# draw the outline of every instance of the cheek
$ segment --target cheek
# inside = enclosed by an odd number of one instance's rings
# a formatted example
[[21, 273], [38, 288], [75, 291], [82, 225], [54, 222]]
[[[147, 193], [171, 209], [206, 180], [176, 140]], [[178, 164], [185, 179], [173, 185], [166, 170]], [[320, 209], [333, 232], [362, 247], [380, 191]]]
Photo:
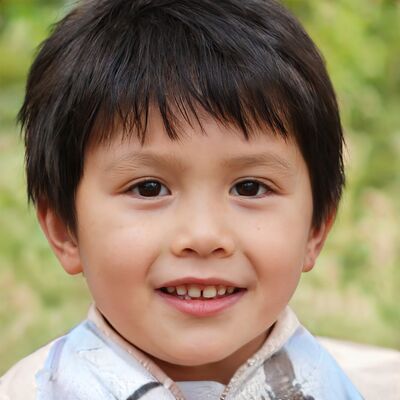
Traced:
[[254, 265], [264, 265], [266, 270], [275, 273], [279, 273], [279, 271], [297, 269], [302, 266], [307, 246], [307, 239], [306, 230], [298, 229], [292, 225], [293, 229], [281, 229], [277, 226], [273, 224], [263, 226], [259, 225], [253, 230], [249, 229], [246, 239], [247, 256], [254, 261]]
[[281, 296], [287, 300], [287, 296], [291, 296], [297, 285], [300, 277], [305, 258], [307, 243], [307, 238], [303, 229], [279, 229], [279, 226], [270, 224], [262, 226], [258, 225], [252, 232], [251, 236], [247, 238], [246, 254], [252, 265], [257, 276], [257, 284], [262, 286], [261, 294], [269, 297], [272, 292], [277, 300], [281, 298]]
[[116, 285], [122, 288], [134, 285], [142, 285], [149, 269], [158, 255], [160, 250], [159, 236], [147, 224], [135, 222], [135, 223], [113, 221], [102, 219], [87, 225], [89, 228], [82, 232], [80, 239], [80, 248], [82, 264], [89, 284], [98, 287], [98, 291], [102, 290], [106, 291], [115, 290]]

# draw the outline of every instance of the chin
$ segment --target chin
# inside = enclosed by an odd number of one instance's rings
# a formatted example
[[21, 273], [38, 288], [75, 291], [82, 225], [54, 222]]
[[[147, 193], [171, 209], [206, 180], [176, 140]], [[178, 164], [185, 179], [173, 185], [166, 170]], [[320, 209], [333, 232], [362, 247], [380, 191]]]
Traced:
[[225, 348], [221, 348], [221, 346], [216, 344], [215, 346], [203, 346], [205, 347], [198, 346], [187, 348], [189, 347], [182, 347], [177, 350], [173, 355], [171, 354], [167, 361], [178, 365], [187, 366], [199, 366], [218, 362], [230, 356], [235, 350], [230, 351], [229, 349]]

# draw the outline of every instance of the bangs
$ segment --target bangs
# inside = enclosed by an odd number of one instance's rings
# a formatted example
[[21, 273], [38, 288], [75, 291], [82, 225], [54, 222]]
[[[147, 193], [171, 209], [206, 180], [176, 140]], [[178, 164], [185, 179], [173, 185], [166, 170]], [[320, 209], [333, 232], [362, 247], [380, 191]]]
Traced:
[[[55, 122], [65, 124], [54, 131], [62, 130], [68, 125], [70, 135], [78, 134], [75, 139], [83, 149], [88, 141], [98, 143], [109, 141], [118, 127], [122, 127], [124, 136], [136, 134], [142, 143], [145, 139], [150, 106], [158, 108], [168, 136], [176, 140], [181, 132], [180, 121], [201, 123], [201, 115], [205, 113], [224, 124], [234, 124], [248, 139], [255, 127], [285, 135], [289, 132], [288, 121], [298, 107], [291, 99], [300, 105], [307, 103], [307, 86], [298, 73], [285, 59], [279, 47], [285, 48], [285, 42], [279, 45], [265, 25], [272, 22], [252, 14], [254, 25], [249, 24], [249, 19], [243, 17], [243, 9], [251, 3], [236, 9], [231, 1], [221, 6], [216, 2], [175, 2], [172, 7], [167, 1], [153, 4], [139, 1], [114, 1], [101, 4], [97, 16], [89, 13], [85, 16], [89, 3], [83, 4], [81, 8], [62, 22], [62, 28], [56, 29], [51, 39], [58, 44], [58, 49], [53, 49], [53, 62], [44, 73], [51, 72], [47, 85], [51, 87], [52, 98], [47, 103]], [[65, 32], [74, 24], [74, 41]], [[253, 35], [256, 27], [263, 35]], [[204, 3], [208, 3], [206, 12]]]
[[[157, 65], [119, 65], [120, 74], [110, 77], [109, 89], [102, 97], [96, 96], [94, 111], [95, 127], [90, 134], [90, 139], [96, 143], [109, 142], [117, 131], [125, 137], [136, 135], [143, 144], [146, 136], [150, 109], [160, 113], [166, 132], [170, 139], [175, 140], [183, 133], [182, 129], [183, 121], [191, 126], [196, 122], [202, 130], [202, 120], [205, 115], [213, 118], [224, 125], [233, 125], [241, 131], [247, 140], [255, 130], [263, 130], [280, 134], [286, 136], [289, 130], [288, 126], [290, 107], [277, 81], [259, 71], [259, 77], [246, 75], [237, 65], [230, 63], [216, 51], [206, 53], [207, 49], [200, 49], [192, 54], [190, 47], [186, 53], [181, 52], [178, 45], [161, 57], [163, 62]], [[156, 45], [150, 50], [160, 55], [166, 48], [161, 44], [159, 50]], [[146, 76], [145, 80], [137, 76]]]

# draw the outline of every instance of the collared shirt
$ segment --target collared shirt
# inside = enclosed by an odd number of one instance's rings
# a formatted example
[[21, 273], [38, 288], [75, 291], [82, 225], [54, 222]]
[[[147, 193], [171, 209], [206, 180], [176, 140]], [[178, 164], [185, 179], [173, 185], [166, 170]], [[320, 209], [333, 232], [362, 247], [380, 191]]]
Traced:
[[283, 399], [310, 400], [358, 400], [363, 398], [333, 359], [306, 329], [300, 325], [294, 313], [288, 308], [280, 315], [262, 347], [239, 368], [226, 386], [216, 382], [174, 382], [150, 359], [140, 350], [128, 342], [110, 327], [96, 308], [92, 306], [86, 319], [66, 335], [57, 339], [13, 367], [0, 381], [0, 400], [59, 400], [96, 400], [100, 399], [121, 400], [195, 400], [199, 399], [232, 400], [279, 400]]

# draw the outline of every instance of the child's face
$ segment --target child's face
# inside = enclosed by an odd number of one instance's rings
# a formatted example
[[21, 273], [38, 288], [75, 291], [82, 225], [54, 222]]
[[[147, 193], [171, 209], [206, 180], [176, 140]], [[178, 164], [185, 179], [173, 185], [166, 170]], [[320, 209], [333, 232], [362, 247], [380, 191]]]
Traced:
[[[179, 366], [186, 366], [184, 378], [193, 379], [190, 367], [219, 365], [218, 371], [235, 369], [260, 347], [268, 330], [288, 303], [298, 283], [302, 271], [311, 269], [325, 237], [327, 225], [318, 230], [312, 228], [312, 194], [306, 165], [296, 145], [271, 134], [262, 134], [247, 142], [236, 129], [223, 127], [211, 119], [203, 123], [207, 135], [202, 135], [199, 128], [183, 127], [187, 135], [180, 141], [171, 141], [164, 132], [159, 115], [152, 115], [148, 135], [143, 147], [134, 139], [122, 141], [119, 137], [110, 144], [89, 149], [85, 160], [84, 175], [78, 188], [76, 202], [78, 224], [76, 241], [69, 243], [69, 250], [58, 255], [66, 270], [72, 273], [83, 271], [97, 306], [110, 323], [122, 336], [157, 360], [174, 379], [182, 378]], [[228, 306], [221, 300], [195, 300], [214, 303], [217, 308], [186, 310], [172, 304], [157, 290], [179, 280], [183, 284], [193, 278], [207, 279], [246, 289], [232, 297], [237, 300]], [[145, 179], [160, 182], [139, 186], [134, 186]], [[224, 380], [218, 375], [208, 379]], [[177, 300], [179, 304], [193, 300]]]

